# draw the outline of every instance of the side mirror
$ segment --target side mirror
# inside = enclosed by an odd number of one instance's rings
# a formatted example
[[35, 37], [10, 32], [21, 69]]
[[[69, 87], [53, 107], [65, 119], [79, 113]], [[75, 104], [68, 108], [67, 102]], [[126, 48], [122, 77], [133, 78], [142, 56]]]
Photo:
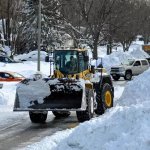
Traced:
[[89, 60], [89, 56], [84, 56], [84, 61], [88, 62]]
[[46, 56], [45, 58], [45, 62], [49, 62], [49, 56]]

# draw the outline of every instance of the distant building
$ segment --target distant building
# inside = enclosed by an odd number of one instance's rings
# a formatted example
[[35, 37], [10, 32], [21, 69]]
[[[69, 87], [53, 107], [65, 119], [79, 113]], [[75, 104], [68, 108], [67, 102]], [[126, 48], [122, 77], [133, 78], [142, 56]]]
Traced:
[[150, 56], [150, 45], [143, 45], [142, 47], [144, 51], [148, 53]]

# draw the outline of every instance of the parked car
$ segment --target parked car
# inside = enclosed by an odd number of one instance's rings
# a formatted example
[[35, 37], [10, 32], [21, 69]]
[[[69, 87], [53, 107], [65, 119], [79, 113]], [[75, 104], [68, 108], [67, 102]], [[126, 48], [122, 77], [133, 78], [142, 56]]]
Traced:
[[16, 61], [12, 59], [6, 55], [0, 55], [0, 62], [7, 63], [20, 63], [20, 61]]
[[25, 77], [18, 73], [14, 72], [4, 71], [0, 71], [0, 82], [4, 81], [7, 82], [11, 82], [16, 81], [14, 82], [18, 81], [21, 81], [25, 79]]
[[132, 76], [138, 75], [142, 73], [149, 68], [149, 63], [147, 59], [132, 59], [134, 60], [129, 60], [125, 63], [119, 66], [117, 66], [111, 67], [111, 69], [110, 74], [111, 74], [113, 79], [115, 80], [119, 80], [120, 77], [124, 77], [125, 80], [131, 80]]

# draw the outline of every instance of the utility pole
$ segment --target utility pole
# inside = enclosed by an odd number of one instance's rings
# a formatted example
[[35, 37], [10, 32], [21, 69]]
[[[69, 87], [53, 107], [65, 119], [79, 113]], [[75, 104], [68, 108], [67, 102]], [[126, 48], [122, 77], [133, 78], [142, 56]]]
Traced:
[[41, 39], [41, 0], [39, 0], [38, 11], [38, 58], [37, 67], [37, 71], [40, 71], [40, 51], [41, 47], [40, 49]]

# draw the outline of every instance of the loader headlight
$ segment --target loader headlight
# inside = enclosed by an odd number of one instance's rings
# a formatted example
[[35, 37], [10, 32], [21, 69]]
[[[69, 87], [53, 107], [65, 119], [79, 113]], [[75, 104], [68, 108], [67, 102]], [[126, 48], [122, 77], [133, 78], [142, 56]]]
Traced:
[[37, 80], [41, 79], [42, 78], [42, 74], [34, 74], [34, 79]]

